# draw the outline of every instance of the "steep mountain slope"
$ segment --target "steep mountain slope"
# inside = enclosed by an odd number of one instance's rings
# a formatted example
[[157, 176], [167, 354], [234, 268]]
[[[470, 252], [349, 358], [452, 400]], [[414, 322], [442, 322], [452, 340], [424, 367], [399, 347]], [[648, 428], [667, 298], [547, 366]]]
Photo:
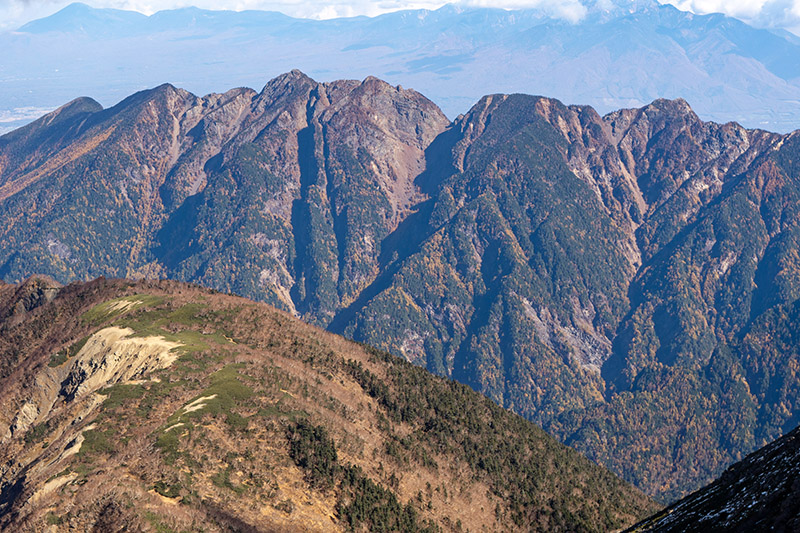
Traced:
[[[430, 235], [344, 329], [349, 334], [450, 374], [527, 417], [649, 491], [670, 498], [704, 482], [743, 454], [793, 427], [797, 414], [790, 375], [778, 383], [773, 377], [793, 367], [794, 350], [778, 351], [772, 338], [754, 336], [751, 327], [781, 328], [784, 336], [795, 335], [796, 327], [787, 320], [775, 325], [776, 312], [796, 300], [800, 282], [796, 274], [797, 188], [797, 134], [786, 137], [732, 125], [703, 124], [683, 101], [658, 101], [640, 110], [624, 110], [601, 118], [589, 107], [567, 107], [548, 99], [516, 95], [487, 97], [451, 129], [453, 176], [443, 180], [430, 217]], [[774, 353], [767, 370], [758, 351]]]
[[750, 455], [742, 461], [728, 468], [720, 478], [708, 486], [690, 495], [650, 518], [633, 527], [628, 531], [796, 531], [800, 526], [800, 490], [797, 480], [800, 475], [800, 427]]
[[33, 278], [18, 286], [0, 285], [0, 308], [5, 310], [0, 325], [0, 528], [6, 531], [119, 530], [292, 531], [387, 530], [420, 531], [504, 530], [603, 531], [624, 526], [656, 508], [647, 497], [521, 418], [502, 409], [465, 386], [438, 378], [393, 356], [345, 340], [305, 324], [266, 305], [175, 282], [96, 281], [57, 287], [50, 280]]
[[295, 71], [270, 81], [261, 93], [242, 89], [200, 98], [167, 85], [137, 94], [108, 111], [81, 99], [0, 140], [0, 276], [11, 282], [40, 271], [62, 282], [102, 275], [177, 278], [266, 301], [305, 320], [378, 347], [464, 383], [531, 420], [650, 493], [670, 500], [708, 483], [728, 465], [799, 424], [796, 383], [798, 272], [798, 137], [701, 121], [684, 100], [663, 100], [601, 116], [591, 108], [525, 95], [488, 95], [452, 124], [424, 96], [371, 79], [320, 84]]
[[[637, 232], [643, 252], [643, 265], [630, 285], [631, 310], [618, 329], [612, 358], [605, 365], [602, 373], [617, 394], [596, 412], [586, 413], [594, 422], [587, 425], [572, 419], [566, 425], [585, 429], [564, 439], [590, 449], [610, 435], [626, 436], [619, 453], [593, 456], [605, 464], [625, 465], [646, 462], [652, 466], [629, 477], [661, 489], [705, 476], [706, 469], [719, 471], [723, 465], [796, 426], [792, 395], [779, 392], [779, 380], [767, 381], [793, 367], [791, 350], [771, 359], [769, 369], [763, 368], [767, 354], [780, 347], [780, 335], [770, 338], [758, 332], [779, 329], [783, 336], [795, 334], [797, 326], [775, 319], [793, 307], [800, 281], [796, 274], [797, 196], [798, 173], [793, 163], [798, 147], [796, 134], [781, 140], [758, 134], [747, 136], [739, 145], [743, 152], [724, 175], [717, 169], [697, 169], [677, 190], [673, 199], [656, 208], [651, 223], [645, 223]], [[678, 478], [655, 473], [663, 470], [653, 467], [668, 456], [687, 466]], [[628, 413], [609, 433], [603, 419], [611, 413]], [[647, 427], [647, 446], [636, 446], [644, 440], [640, 432]]]
[[[27, 219], [26, 224], [10, 224], [0, 231], [3, 278], [23, 278], [31, 268], [64, 279], [86, 279], [102, 274], [124, 277], [170, 274], [265, 300], [322, 323], [377, 275], [378, 243], [403, 220], [420, 195], [412, 180], [424, 169], [424, 149], [448, 123], [437, 107], [416, 92], [391, 87], [376, 79], [319, 84], [296, 71], [271, 81], [260, 94], [242, 88], [201, 99], [168, 85], [134, 95], [108, 111], [98, 111], [94, 102], [79, 100], [0, 140], [0, 200], [5, 220]], [[113, 249], [105, 247], [108, 242], [120, 243]]]
[[0, 34], [0, 48], [6, 51], [0, 65], [10, 75], [0, 78], [0, 134], [17, 123], [13, 118], [30, 116], [30, 106], [51, 109], [79, 95], [92, 95], [106, 106], [114, 105], [130, 93], [168, 81], [199, 94], [222, 91], [233, 86], [257, 87], [267, 78], [297, 67], [323, 81], [374, 75], [396, 84], [411, 85], [435, 101], [451, 118], [467, 111], [481, 96], [495, 92], [545, 94], [569, 103], [591, 105], [603, 113], [623, 107], [642, 106], [658, 98], [687, 98], [704, 119], [724, 122], [735, 120], [748, 126], [788, 132], [800, 126], [800, 48], [796, 37], [754, 28], [736, 19], [719, 15], [695, 15], [652, 0], [580, 1], [559, 10], [558, 4], [540, 3], [537, 8], [510, 10], [448, 5], [436, 10], [409, 10], [379, 16], [320, 20], [300, 19], [266, 11], [226, 12], [189, 8], [159, 12], [147, 17], [137, 13], [92, 8], [76, 3], [47, 18], [31, 22], [16, 31]]
[[[427, 228], [429, 234], [412, 255], [402, 261], [387, 287], [365, 305], [344, 330], [347, 334], [390, 350], [471, 385], [501, 403], [543, 422], [567, 407], [591, 403], [601, 397], [602, 388], [597, 371], [605, 359], [614, 327], [627, 307], [625, 288], [634, 271], [631, 236], [606, 212], [590, 186], [570, 171], [564, 157], [569, 145], [538, 111], [537, 106], [557, 106], [556, 102], [524, 96], [485, 98], [451, 128], [453, 173], [442, 180], [432, 206]], [[387, 313], [397, 318], [391, 321], [380, 320]]]

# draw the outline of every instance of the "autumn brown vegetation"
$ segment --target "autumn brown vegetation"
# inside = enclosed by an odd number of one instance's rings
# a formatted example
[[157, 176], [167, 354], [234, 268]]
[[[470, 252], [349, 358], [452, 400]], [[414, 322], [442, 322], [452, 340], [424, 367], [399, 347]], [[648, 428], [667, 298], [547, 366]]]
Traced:
[[[0, 447], [0, 524], [5, 530], [28, 531], [80, 529], [106, 531], [124, 524], [128, 531], [289, 531], [293, 530], [458, 531], [537, 529], [595, 531], [624, 527], [655, 508], [649, 499], [611, 474], [562, 445], [526, 420], [507, 412], [465, 386], [432, 375], [393, 356], [319, 330], [269, 306], [175, 282], [134, 282], [101, 279], [64, 286], [54, 297], [2, 321]], [[139, 374], [114, 359], [131, 340], [154, 350]], [[3, 305], [23, 297], [18, 287], [2, 286]], [[97, 342], [112, 328], [132, 332], [106, 345]], [[27, 282], [27, 292], [37, 291], [37, 283]], [[106, 381], [89, 390], [100, 374]]]

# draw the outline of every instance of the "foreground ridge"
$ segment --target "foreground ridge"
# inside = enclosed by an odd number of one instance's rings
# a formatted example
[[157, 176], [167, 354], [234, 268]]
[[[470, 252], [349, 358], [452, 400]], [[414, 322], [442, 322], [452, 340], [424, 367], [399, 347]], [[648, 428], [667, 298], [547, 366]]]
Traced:
[[[269, 306], [176, 282], [134, 282], [102, 279], [60, 287], [52, 299], [28, 299], [51, 285], [35, 278], [20, 286], [0, 285], [0, 309], [12, 309], [0, 324], [0, 529], [7, 531], [116, 530], [124, 523], [126, 530], [293, 531], [400, 530], [404, 531], [521, 530], [604, 531], [625, 526], [656, 508], [647, 497], [526, 421], [502, 409], [465, 386], [432, 375], [396, 357], [319, 330]], [[36, 301], [36, 305], [18, 306], [19, 301]]]

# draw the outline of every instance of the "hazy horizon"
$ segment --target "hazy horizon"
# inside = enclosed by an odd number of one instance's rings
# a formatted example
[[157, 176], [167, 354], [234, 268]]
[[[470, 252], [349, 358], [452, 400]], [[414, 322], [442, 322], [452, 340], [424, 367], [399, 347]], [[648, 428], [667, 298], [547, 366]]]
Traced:
[[[586, 104], [602, 113], [645, 105], [658, 98], [684, 98], [703, 119], [718, 122], [736, 121], [747, 126], [785, 132], [800, 128], [800, 45], [800, 40], [787, 33], [754, 29], [734, 18], [696, 16], [655, 0], [573, 0], [565, 2], [518, 0], [491, 4], [509, 7], [539, 6], [531, 11], [486, 12], [478, 16], [453, 11], [414, 20], [399, 16], [342, 20], [294, 21], [267, 14], [193, 17], [191, 13], [156, 16], [150, 19], [132, 12], [120, 13], [74, 9], [60, 16], [32, 23], [24, 32], [0, 31], [0, 46], [7, 51], [0, 65], [0, 134], [21, 126], [79, 96], [90, 96], [108, 108], [134, 92], [167, 82], [200, 95], [242, 86], [258, 89], [272, 77], [297, 67], [319, 81], [362, 79], [370, 75], [415, 89], [435, 101], [450, 118], [465, 112], [484, 94], [517, 92], [554, 97], [567, 104]], [[378, 11], [417, 7], [439, 8], [444, 2], [391, 0], [378, 3], [349, 2], [350, 15], [370, 4]], [[186, 0], [167, 0], [147, 3], [143, 0], [88, 0], [84, 4], [135, 6], [146, 12], [181, 5]], [[300, 3], [286, 0], [268, 5], [260, 0], [231, 0], [215, 3], [214, 8], [272, 7], [299, 8]], [[26, 10], [56, 6], [60, 0], [11, 0]], [[759, 12], [794, 9], [794, 4], [756, 3]], [[456, 5], [478, 7], [490, 3], [483, 0], [465, 0]], [[333, 5], [332, 0], [305, 5], [321, 9]], [[711, 9], [714, 2], [691, 1]], [[721, 54], [703, 54], [702, 50], [724, 50]], [[661, 9], [641, 9], [660, 4]], [[628, 16], [636, 5], [637, 16]]]
[[[376, 16], [396, 11], [420, 9], [437, 9], [447, 4], [461, 5], [467, 7], [490, 7], [508, 9], [540, 9], [552, 17], [577, 22], [585, 16], [587, 5], [635, 4], [637, 0], [517, 0], [456, 0], [449, 2], [430, 0], [383, 0], [376, 2], [365, 0], [318, 0], [311, 2], [302, 2], [298, 0], [82, 0], [81, 2], [96, 8], [112, 8], [139, 12], [148, 15], [165, 10], [187, 7], [197, 7], [202, 9], [239, 11], [248, 10], [276, 11], [296, 18], [329, 19], [359, 16]], [[800, 35], [800, 0], [656, 0], [662, 4], [670, 4], [682, 10], [698, 14], [721, 13], [741, 20], [758, 28], [781, 29]], [[75, 2], [71, 0], [8, 0], [0, 6], [0, 31], [14, 30], [31, 21], [49, 16]]]

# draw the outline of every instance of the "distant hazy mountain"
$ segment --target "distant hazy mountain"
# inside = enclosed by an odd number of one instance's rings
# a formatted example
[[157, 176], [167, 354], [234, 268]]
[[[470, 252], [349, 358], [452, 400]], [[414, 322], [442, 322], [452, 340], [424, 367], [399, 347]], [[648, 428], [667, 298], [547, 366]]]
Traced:
[[465, 9], [447, 6], [435, 11], [403, 11], [373, 18], [361, 17], [320, 21], [293, 18], [272, 12], [219, 12], [190, 8], [160, 12], [148, 17], [137, 13], [74, 4], [49, 17], [32, 22], [13, 32], [0, 35], [0, 101], [0, 126], [19, 125], [14, 110], [32, 106], [49, 110], [78, 96], [91, 96], [107, 106], [115, 103], [131, 92], [169, 82], [200, 94], [221, 91], [233, 86], [256, 87], [265, 79], [296, 67], [321, 80], [377, 76], [392, 83], [413, 86], [435, 101], [452, 118], [465, 111], [482, 95], [495, 92], [545, 94], [569, 103], [592, 105], [601, 112], [643, 105], [657, 98], [685, 98], [701, 117], [719, 122], [735, 120], [747, 126], [787, 132], [800, 126], [800, 45], [795, 37], [752, 28], [741, 21], [720, 15], [697, 16], [653, 1], [623, 2], [609, 10], [589, 4], [587, 16], [578, 24], [550, 18], [538, 10]]

